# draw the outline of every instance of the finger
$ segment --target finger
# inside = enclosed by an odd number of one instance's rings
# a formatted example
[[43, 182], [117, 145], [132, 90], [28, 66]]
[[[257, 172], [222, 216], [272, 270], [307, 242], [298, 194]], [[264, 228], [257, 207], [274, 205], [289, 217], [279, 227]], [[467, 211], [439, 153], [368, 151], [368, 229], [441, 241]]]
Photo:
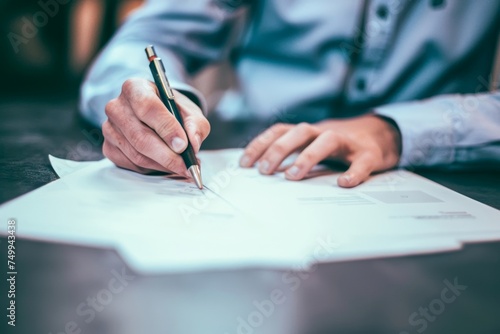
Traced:
[[263, 174], [272, 174], [290, 154], [308, 145], [318, 136], [319, 132], [315, 127], [307, 123], [300, 123], [292, 128], [287, 132], [273, 142], [267, 149], [259, 160], [259, 171]]
[[[119, 147], [126, 156], [133, 162], [144, 163], [143, 155], [163, 166], [157, 170], [172, 172], [183, 175], [187, 172], [180, 156], [172, 151], [168, 146], [152, 129], [145, 125], [136, 118], [130, 110], [130, 106], [118, 101], [108, 103], [106, 110], [108, 117], [108, 121], [103, 124], [103, 135], [106, 137], [115, 138], [114, 144]], [[121, 133], [126, 140], [118, 141]], [[133, 150], [128, 145], [129, 143]]]
[[294, 125], [279, 123], [264, 131], [263, 133], [259, 135], [248, 144], [240, 161], [240, 166], [245, 167], [249, 167], [253, 166], [256, 162], [273, 142], [280, 137], [290, 129]]
[[208, 136], [211, 129], [210, 124], [198, 106], [190, 99], [183, 94], [174, 90], [174, 94], [176, 98], [176, 101], [182, 116], [184, 124], [184, 128], [195, 151], [198, 152], [202, 143]]
[[109, 122], [105, 122], [102, 127], [103, 133], [109, 144], [115, 147], [121, 151], [127, 158], [131, 162], [138, 167], [150, 170], [155, 170], [169, 172], [167, 169], [138, 151], [132, 146], [121, 132], [117, 129]]
[[347, 188], [355, 187], [367, 179], [374, 170], [375, 164], [375, 157], [373, 153], [369, 151], [366, 151], [354, 159], [351, 164], [347, 171], [338, 178], [337, 182], [339, 186]]
[[132, 144], [109, 120], [103, 123], [102, 128], [103, 134], [110, 144], [116, 147], [136, 166], [150, 170], [154, 170], [185, 175], [187, 172], [181, 158], [176, 154], [169, 150], [167, 146], [156, 136], [152, 130], [143, 125], [139, 125], [142, 129], [135, 130], [135, 126], [127, 127], [124, 129], [132, 131]]
[[176, 119], [165, 106], [158, 96], [156, 87], [153, 83], [143, 79], [129, 79], [123, 84], [121, 96], [125, 99], [139, 120], [144, 123], [156, 132], [159, 137], [176, 153], [181, 153], [187, 148], [187, 137], [184, 130]]
[[117, 147], [112, 145], [106, 138], [103, 144], [103, 153], [105, 157], [106, 157], [119, 167], [134, 171], [142, 174], [146, 174], [152, 171], [141, 167], [136, 165], [126, 157], [124, 153], [120, 151]]
[[337, 155], [343, 145], [342, 140], [334, 131], [325, 131], [318, 136], [314, 141], [301, 152], [291, 167], [286, 170], [285, 177], [290, 180], [302, 180], [312, 168], [320, 162], [333, 155]]

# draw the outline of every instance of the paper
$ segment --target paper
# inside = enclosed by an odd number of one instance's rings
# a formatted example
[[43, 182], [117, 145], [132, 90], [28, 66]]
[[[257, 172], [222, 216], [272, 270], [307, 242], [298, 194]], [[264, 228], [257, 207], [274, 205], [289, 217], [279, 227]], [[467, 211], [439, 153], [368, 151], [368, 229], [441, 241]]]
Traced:
[[332, 173], [298, 182], [286, 181], [282, 173], [271, 176], [261, 176], [256, 169], [241, 169], [237, 163], [242, 150], [200, 152], [203, 176], [207, 189], [200, 191], [188, 180], [164, 176], [147, 176], [117, 168], [108, 160], [82, 164], [51, 158], [55, 170], [62, 178], [0, 207], [2, 217], [15, 217], [19, 223], [18, 237], [95, 246], [115, 247], [129, 264], [137, 270], [148, 273], [253, 267], [294, 268], [318, 262], [413, 254], [459, 249], [464, 241], [500, 240], [500, 212], [409, 172], [394, 171], [374, 176], [355, 189], [339, 188], [336, 183], [339, 173]]
[[52, 167], [58, 176], [61, 178], [72, 173], [88, 166], [96, 162], [91, 161], [75, 161], [58, 158], [51, 155], [48, 156]]

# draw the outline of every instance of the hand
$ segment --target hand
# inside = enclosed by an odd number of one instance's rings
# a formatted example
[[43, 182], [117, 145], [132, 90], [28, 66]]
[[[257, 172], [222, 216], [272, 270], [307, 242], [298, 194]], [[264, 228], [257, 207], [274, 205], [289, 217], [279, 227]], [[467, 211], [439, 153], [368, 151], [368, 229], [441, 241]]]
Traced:
[[151, 82], [144, 79], [130, 79], [123, 84], [121, 93], [119, 97], [108, 102], [105, 109], [108, 119], [103, 123], [102, 128], [104, 137], [103, 154], [118, 166], [124, 168], [142, 173], [157, 171], [169, 172], [189, 176], [183, 161], [179, 154], [187, 148], [187, 135], [195, 152], [199, 151], [202, 142], [208, 135], [210, 131], [210, 125], [196, 104], [178, 91], [174, 91], [177, 103], [184, 120], [185, 131], [164, 105], [158, 96], [157, 87]]
[[301, 151], [295, 162], [285, 172], [285, 177], [290, 180], [302, 180], [312, 168], [321, 161], [329, 159], [343, 162], [350, 165], [347, 171], [338, 178], [338, 185], [342, 187], [355, 187], [368, 178], [372, 172], [387, 170], [397, 165], [400, 156], [401, 140], [399, 130], [387, 121], [374, 115], [368, 115], [344, 120], [329, 120], [312, 125], [305, 122], [297, 125], [285, 124], [279, 124], [275, 125], [257, 137], [248, 145], [240, 162], [241, 167], [250, 167], [259, 162], [259, 170], [262, 174], [269, 175], [274, 173], [286, 157], [295, 152]]

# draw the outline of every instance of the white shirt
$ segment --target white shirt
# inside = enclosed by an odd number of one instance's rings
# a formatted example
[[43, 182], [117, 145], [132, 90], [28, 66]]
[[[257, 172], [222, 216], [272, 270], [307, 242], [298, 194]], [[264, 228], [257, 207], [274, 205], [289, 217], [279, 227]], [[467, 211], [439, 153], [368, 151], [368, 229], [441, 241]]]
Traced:
[[500, 28], [500, 0], [240, 0], [150, 0], [127, 21], [95, 62], [82, 86], [81, 111], [91, 121], [99, 125], [105, 120], [104, 107], [109, 100], [118, 96], [123, 82], [130, 77], [144, 77], [152, 80], [144, 50], [146, 45], [153, 44], [164, 63], [172, 86], [183, 91], [204, 108], [204, 97], [190, 85], [190, 78], [207, 65], [229, 59], [234, 67], [244, 103], [239, 113], [258, 118], [278, 117], [285, 122], [315, 122], [323, 119], [354, 116], [373, 111], [394, 120], [402, 133], [402, 149], [401, 166], [458, 166], [500, 162], [500, 91], [488, 92]]

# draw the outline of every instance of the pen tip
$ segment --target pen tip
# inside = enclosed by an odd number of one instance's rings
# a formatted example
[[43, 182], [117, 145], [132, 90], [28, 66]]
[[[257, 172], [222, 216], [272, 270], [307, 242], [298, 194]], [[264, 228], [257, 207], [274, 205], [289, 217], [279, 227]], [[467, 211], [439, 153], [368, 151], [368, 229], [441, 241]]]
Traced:
[[200, 168], [198, 165], [192, 165], [188, 170], [190, 173], [197, 186], [201, 191], [203, 188], [202, 178]]

